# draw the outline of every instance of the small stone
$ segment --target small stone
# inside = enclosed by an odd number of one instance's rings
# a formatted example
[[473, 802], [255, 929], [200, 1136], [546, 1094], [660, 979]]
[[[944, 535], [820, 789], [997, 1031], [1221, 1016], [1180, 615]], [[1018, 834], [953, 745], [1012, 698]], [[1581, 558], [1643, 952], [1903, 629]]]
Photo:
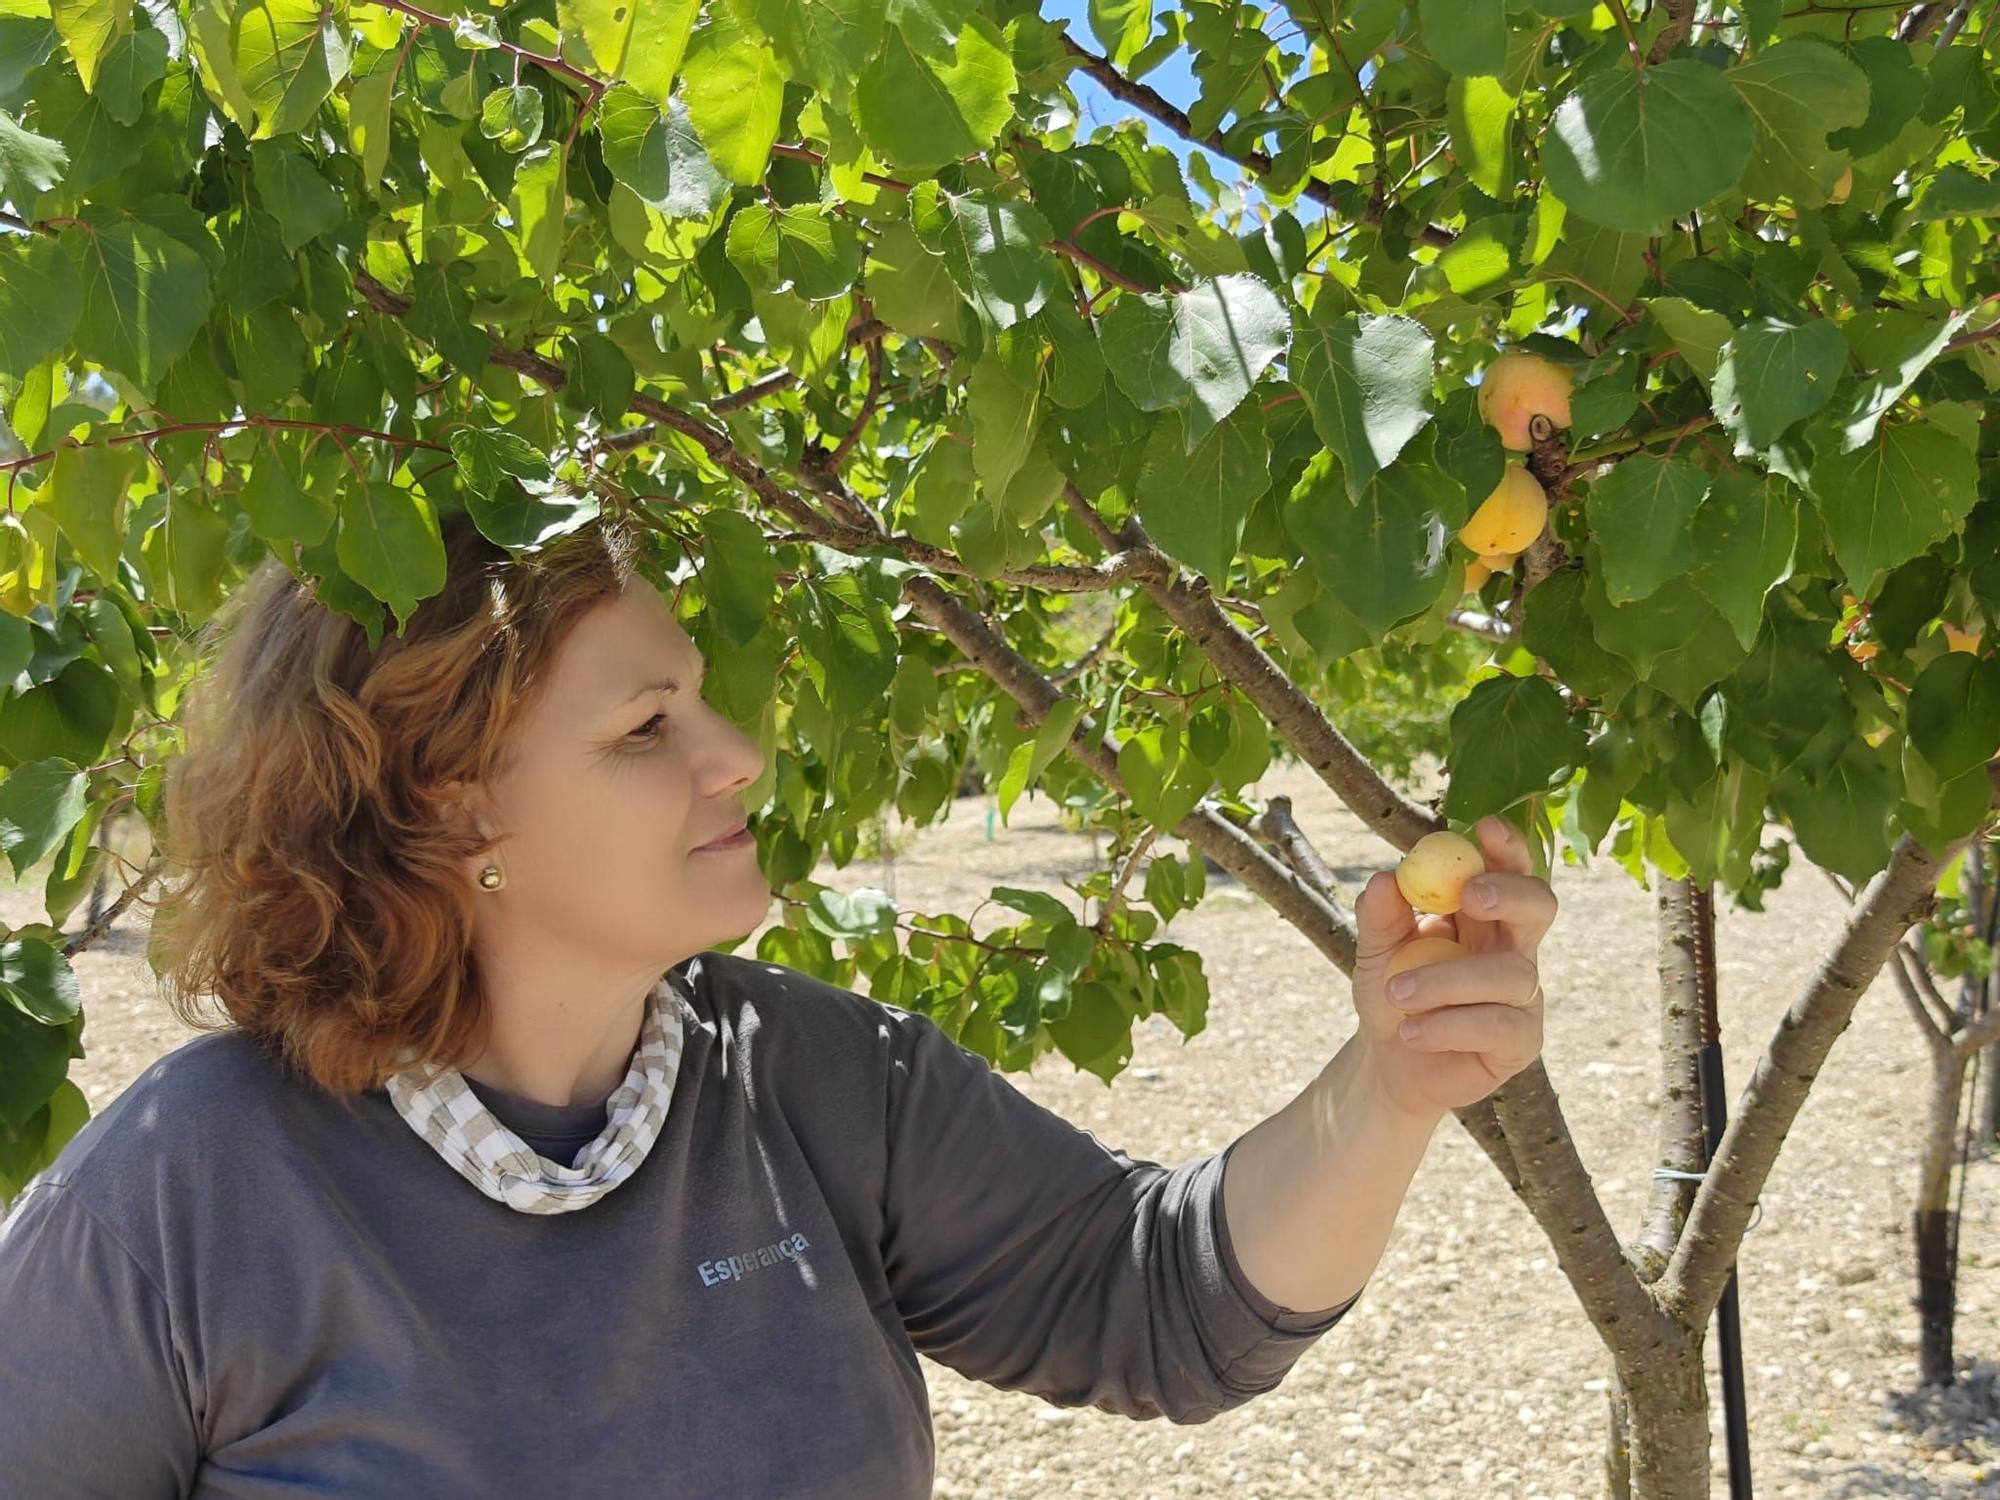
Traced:
[[1076, 1415], [1073, 1410], [1051, 1407], [1043, 1407], [1035, 1412], [1036, 1420], [1048, 1425], [1067, 1425], [1073, 1423]]

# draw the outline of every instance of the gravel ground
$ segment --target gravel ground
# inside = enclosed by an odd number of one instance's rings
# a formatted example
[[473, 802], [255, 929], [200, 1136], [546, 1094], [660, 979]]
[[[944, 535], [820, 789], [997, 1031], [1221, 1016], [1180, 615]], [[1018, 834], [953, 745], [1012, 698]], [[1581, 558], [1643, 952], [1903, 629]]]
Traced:
[[[1135, 1500], [1191, 1495], [1395, 1497], [1399, 1500], [1575, 1500], [1602, 1495], [1608, 1361], [1534, 1223], [1454, 1119], [1441, 1123], [1369, 1288], [1353, 1313], [1308, 1351], [1278, 1390], [1202, 1425], [1138, 1422], [984, 1386], [926, 1359], [937, 1438], [939, 1500], [1070, 1495]], [[1755, 1489], [1776, 1497], [2000, 1497], [2000, 1160], [1975, 1162], [1965, 1196], [1958, 1331], [1959, 1384], [1946, 1394], [1916, 1395], [1914, 1270], [1908, 1220], [1929, 1064], [1913, 1023], [1886, 976], [1867, 993], [1781, 1153], [1738, 1267]], [[1344, 980], [1295, 932], [1225, 876], [1210, 873], [1208, 899], [1162, 934], [1202, 953], [1213, 993], [1208, 1030], [1185, 1042], [1162, 1016], [1139, 1027], [1131, 1066], [1112, 1088], [1053, 1054], [1011, 1080], [1025, 1093], [1137, 1157], [1173, 1164], [1218, 1151], [1304, 1088], [1354, 1027]], [[1657, 1083], [1653, 899], [1608, 857], [1555, 873], [1561, 911], [1541, 950], [1547, 1008], [1545, 1058], [1578, 1148], [1620, 1236], [1635, 1232], [1647, 1196]], [[909, 910], [971, 912], [997, 882], [1065, 892], [1093, 866], [1090, 839], [1065, 831], [1047, 798], [1026, 798], [987, 836], [989, 797], [969, 797], [888, 867], [873, 860], [816, 873], [841, 889], [887, 884]], [[1718, 905], [1719, 1004], [1732, 1099], [1800, 982], [1839, 926], [1839, 897], [1798, 855], [1763, 916]], [[77, 961], [90, 1021], [74, 1075], [97, 1110], [187, 1034], [159, 1000], [137, 926], [124, 925]], [[1286, 794], [1350, 897], [1392, 853], [1302, 767], [1274, 767], [1254, 791]], [[0, 891], [0, 916], [17, 923], [42, 916], [33, 888]], [[1720, 1407], [1713, 1414], [1716, 1495], [1726, 1493]], [[1721, 1395], [1714, 1338], [1708, 1341], [1712, 1394]], [[1013, 915], [989, 905], [981, 932]]]

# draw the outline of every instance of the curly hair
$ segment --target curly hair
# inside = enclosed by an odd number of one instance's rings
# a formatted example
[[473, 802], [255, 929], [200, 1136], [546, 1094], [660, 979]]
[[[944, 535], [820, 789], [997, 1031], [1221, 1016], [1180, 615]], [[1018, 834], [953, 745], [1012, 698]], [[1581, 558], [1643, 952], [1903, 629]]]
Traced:
[[[276, 555], [264, 559], [204, 626], [196, 642], [198, 666], [181, 721], [184, 745], [165, 767], [163, 864], [172, 888], [156, 900], [147, 956], [175, 1015], [197, 1031], [246, 1031], [298, 1076], [347, 1103], [403, 1067], [457, 1067], [479, 1054], [489, 1018], [471, 959], [474, 890], [467, 861], [499, 843], [449, 817], [453, 781], [474, 786], [507, 769], [513, 728], [538, 697], [559, 644], [583, 613], [618, 595], [635, 574], [651, 581], [649, 548], [658, 535], [616, 512], [603, 512], [537, 551], [516, 557], [483, 536], [463, 510], [441, 520], [447, 572], [442, 591], [421, 601], [400, 631], [370, 632], [329, 606]], [[211, 1022], [196, 1003], [212, 992], [225, 1014]]]

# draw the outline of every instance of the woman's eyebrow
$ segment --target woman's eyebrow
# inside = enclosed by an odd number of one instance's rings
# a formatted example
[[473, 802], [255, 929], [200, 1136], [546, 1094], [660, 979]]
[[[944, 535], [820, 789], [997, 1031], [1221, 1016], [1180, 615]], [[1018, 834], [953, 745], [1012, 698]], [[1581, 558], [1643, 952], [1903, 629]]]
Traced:
[[[641, 684], [624, 700], [620, 707], [626, 706], [649, 693], [658, 691], [677, 692], [681, 690], [681, 684], [677, 677], [667, 677]], [[705, 678], [707, 666], [705, 659], [699, 659], [699, 668], [696, 679], [698, 685]]]

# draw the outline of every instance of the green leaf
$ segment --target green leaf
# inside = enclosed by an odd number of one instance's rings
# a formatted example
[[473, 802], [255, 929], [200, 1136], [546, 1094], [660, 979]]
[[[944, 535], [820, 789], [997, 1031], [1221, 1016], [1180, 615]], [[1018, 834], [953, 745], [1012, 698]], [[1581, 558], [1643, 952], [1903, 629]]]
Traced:
[[1687, 571], [1693, 562], [1692, 520], [1710, 488], [1709, 474], [1684, 457], [1658, 458], [1641, 454], [1624, 459], [1593, 484], [1584, 506], [1592, 531], [1603, 551], [1605, 594], [1617, 606], [1645, 597], [1666, 581]]
[[80, 986], [64, 952], [52, 944], [34, 936], [0, 943], [0, 993], [19, 1011], [49, 1027], [61, 1027], [76, 1019], [80, 1013]]
[[391, 139], [391, 111], [397, 72], [394, 63], [390, 61], [354, 81], [349, 95], [348, 136], [350, 150], [362, 162], [364, 183], [372, 190], [377, 186], [387, 162]]
[[1879, 427], [1869, 444], [1851, 454], [1827, 452], [1812, 467], [1812, 488], [1837, 560], [1858, 593], [1872, 593], [1874, 575], [1916, 556], [1962, 523], [1977, 499], [1977, 466], [1971, 450], [1944, 429], [1924, 421]]
[[708, 157], [727, 178], [740, 184], [761, 183], [780, 125], [785, 73], [767, 46], [746, 31], [726, 7], [713, 7], [692, 35], [687, 52], [683, 90], [691, 123]]
[[166, 76], [169, 52], [168, 39], [160, 32], [149, 27], [129, 32], [118, 41], [104, 57], [93, 91], [110, 115], [123, 125], [137, 124], [143, 112], [145, 93]]
[[1693, 584], [1723, 614], [1746, 651], [1755, 643], [1768, 591], [1791, 575], [1798, 525], [1798, 498], [1789, 483], [1778, 475], [1757, 476], [1739, 467], [1718, 474], [1696, 513], [1693, 529]]
[[0, 376], [22, 377], [52, 350], [69, 339], [79, 314], [79, 294], [72, 266], [54, 239], [46, 236], [9, 236], [0, 243]]
[[539, 483], [548, 481], [551, 471], [547, 458], [519, 434], [500, 428], [459, 428], [450, 435], [449, 446], [464, 481], [474, 493], [489, 499], [494, 497], [505, 478], [510, 477]]
[[990, 494], [1002, 494], [1026, 460], [1037, 439], [1044, 404], [1040, 386], [1026, 387], [1015, 380], [998, 354], [989, 349], [972, 366], [966, 382], [966, 410], [972, 425], [972, 463], [981, 483]]
[[304, 132], [333, 87], [347, 75], [350, 63], [346, 0], [251, 0], [236, 11], [230, 30], [231, 58], [244, 95], [257, 114], [252, 139]]
[[1013, 114], [1011, 99], [1017, 79], [1007, 41], [993, 21], [976, 11], [968, 15], [949, 63], [925, 54], [897, 28], [885, 33], [881, 52], [860, 75], [855, 91], [855, 121], [868, 145], [889, 162], [911, 172], [924, 173], [991, 146]]
[[1779, 777], [1772, 785], [1771, 800], [1790, 821], [1802, 851], [1815, 864], [1838, 872], [1859, 886], [1887, 865], [1890, 851], [1887, 821], [1896, 801], [1896, 783], [1874, 749], [1856, 737], [1845, 741], [1840, 758], [1823, 774], [1809, 781], [1798, 775]]
[[1925, 182], [1917, 194], [1909, 214], [1909, 222], [1924, 223], [2000, 216], [2000, 178], [1982, 179], [1958, 164], [1946, 166]]
[[1734, 437], [1739, 455], [1760, 451], [1776, 443], [1786, 428], [1821, 409], [1832, 397], [1847, 358], [1847, 347], [1836, 325], [1824, 319], [1810, 318], [1798, 323], [1763, 316], [1740, 327], [1723, 348], [1712, 392], [1717, 421]]
[[530, 85], [514, 85], [497, 88], [488, 93], [481, 105], [480, 130], [483, 136], [494, 141], [504, 152], [517, 153], [528, 149], [540, 139], [544, 125], [545, 105], [540, 90]]
[[[865, 276], [877, 317], [905, 336], [941, 338], [953, 343], [962, 342], [970, 325], [965, 315], [965, 305], [943, 257], [926, 249], [909, 223], [901, 219], [878, 232], [867, 250]], [[1077, 319], [1076, 323], [1101, 380], [1103, 366], [1093, 338]], [[1051, 390], [1053, 399], [1061, 389], [1060, 375], [1064, 369], [1064, 345], [1058, 344]]]
[[558, 0], [558, 18], [564, 35], [581, 35], [603, 77], [622, 81], [658, 106], [666, 105], [685, 56], [699, 7], [699, 0]]
[[1394, 462], [1412, 438], [1431, 420], [1434, 348], [1430, 333], [1420, 324], [1406, 317], [1346, 314], [1326, 321], [1301, 309], [1293, 314], [1293, 368], [1296, 382], [1310, 410], [1315, 431], [1338, 458], [1352, 495], [1376, 473]]
[[[702, 577], [704, 610], [722, 641], [735, 646], [747, 645], [765, 628], [777, 584], [775, 559], [760, 527], [742, 512], [719, 507], [707, 510], [701, 518], [705, 564]], [[923, 666], [924, 682], [935, 696], [936, 676]]]
[[1418, 6], [1424, 40], [1434, 60], [1450, 74], [1495, 77], [1503, 72], [1507, 60], [1508, 36], [1503, 0], [1419, 0]]
[[731, 218], [726, 243], [727, 254], [751, 285], [770, 293], [788, 291], [813, 301], [835, 296], [853, 286], [862, 266], [862, 245], [858, 234], [847, 221], [818, 207], [772, 208], [763, 204], [749, 204]]
[[882, 0], [744, 0], [744, 11], [754, 13], [756, 27], [781, 54], [788, 75], [810, 85], [844, 111], [855, 79], [865, 73], [883, 40], [887, 8]]
[[387, 483], [374, 481], [348, 485], [341, 494], [336, 553], [341, 570], [391, 608], [402, 628], [420, 601], [440, 591], [446, 580], [445, 556], [438, 521], [430, 504], [415, 491]]
[[1377, 640], [1391, 628], [1424, 612], [1436, 602], [1441, 591], [1463, 581], [1463, 566], [1448, 545], [1467, 515], [1464, 492], [1435, 466], [1428, 451], [1412, 450], [1351, 494], [1330, 454], [1322, 452], [1313, 456], [1290, 495], [1283, 523], [1296, 544], [1325, 579], [1335, 597]]
[[1548, 184], [1573, 213], [1609, 228], [1644, 234], [1656, 233], [1665, 222], [1701, 205], [1735, 185], [1749, 159], [1754, 139], [1754, 119], [1742, 98], [1716, 69], [1689, 59], [1673, 59], [1635, 72], [1618, 66], [1593, 73], [1555, 110], [1542, 146]]
[[1434, 451], [1438, 465], [1467, 492], [1469, 514], [1471, 502], [1484, 500], [1500, 484], [1507, 461], [1506, 452], [1492, 426], [1479, 415], [1476, 388], [1461, 385], [1445, 399], [1432, 425]]
[[[8, 772], [0, 791], [0, 849], [4, 849], [17, 879], [63, 844], [88, 810], [88, 774], [67, 759], [51, 758], [17, 766]], [[69, 1015], [37, 1015], [50, 1024], [60, 1024]]]
[[567, 185], [567, 152], [558, 144], [545, 144], [523, 155], [516, 169], [510, 202], [524, 258], [546, 286], [555, 287], [566, 240], [566, 215], [569, 204]]
[[85, 88], [94, 92], [101, 64], [121, 39], [131, 32], [136, 7], [124, 0], [49, 0], [49, 10], [57, 31], [71, 55]]
[[470, 300], [460, 284], [435, 263], [424, 263], [415, 268], [413, 279], [414, 295], [406, 326], [434, 347], [454, 369], [477, 378], [491, 351], [491, 338], [470, 321]]
[[1185, 442], [1194, 445], [1245, 398], [1263, 370], [1285, 350], [1290, 326], [1284, 304], [1267, 284], [1251, 273], [1235, 273], [1200, 282], [1179, 293], [1125, 293], [1098, 323], [1098, 336], [1108, 369], [1128, 398], [1142, 410], [1178, 409], [1185, 419]]
[[1146, 821], [1164, 832], [1172, 832], [1193, 810], [1212, 784], [1211, 772], [1190, 754], [1183, 754], [1182, 729], [1174, 724], [1152, 724], [1126, 737], [1117, 754], [1117, 768], [1133, 806]]
[[1088, 0], [1087, 21], [1092, 34], [1100, 44], [1112, 66], [1122, 71], [1145, 44], [1152, 30], [1153, 16], [1152, 0]]
[[573, 409], [594, 411], [602, 421], [614, 424], [628, 410], [636, 387], [636, 374], [628, 356], [608, 336], [590, 331], [566, 342], [571, 379], [563, 392], [563, 401]]
[[990, 332], [1006, 329], [1038, 312], [1058, 280], [1053, 256], [1041, 246], [1054, 235], [1043, 215], [1028, 201], [995, 199], [977, 193], [955, 194], [946, 191], [933, 179], [925, 179], [910, 196], [912, 223], [925, 248], [942, 257], [950, 274]]
[[1949, 651], [1927, 664], [1912, 686], [1907, 708], [1909, 737], [1940, 779], [1947, 781], [1987, 762], [2000, 750], [2000, 659], [1980, 657], [1968, 652]]
[[1744, 193], [1765, 202], [1785, 198], [1802, 207], [1819, 207], [1848, 164], [1847, 152], [1828, 146], [1828, 132], [1861, 125], [1868, 115], [1869, 89], [1867, 75], [1831, 45], [1814, 37], [1793, 37], [1757, 51], [1724, 75], [1755, 116], [1756, 136], [1751, 159], [1740, 184]]
[[1566, 779], [1587, 754], [1584, 728], [1569, 717], [1555, 687], [1540, 677], [1503, 674], [1482, 680], [1453, 708], [1450, 718], [1449, 780], [1442, 814], [1453, 823], [1467, 823], [1491, 813], [1502, 812], [1524, 798], [1547, 792]]
[[50, 189], [61, 181], [69, 164], [69, 152], [62, 142], [26, 130], [4, 113], [0, 113], [0, 199], [9, 199], [25, 205], [32, 202], [34, 194]]
[[1720, 314], [1698, 307], [1681, 297], [1655, 297], [1645, 299], [1655, 318], [1673, 341], [1678, 353], [1707, 387], [1715, 375], [1721, 349], [1732, 333], [1731, 322]]
[[1132, 1054], [1132, 1015], [1120, 1001], [1116, 987], [1099, 980], [1089, 980], [1074, 984], [1068, 1012], [1059, 1019], [1048, 1021], [1045, 1027], [1058, 1050], [1079, 1069], [1097, 1076], [1107, 1084], [1123, 1071]]
[[[1875, 432], [1881, 417], [1909, 390], [1921, 373], [1938, 357], [1970, 316], [1972, 308], [1960, 308], [1933, 320], [1919, 314], [1892, 314], [1884, 322], [1888, 333], [1872, 356], [1861, 356], [1872, 372], [1838, 400], [1826, 419], [1839, 429], [1837, 451], [1850, 452], [1867, 442]], [[1854, 336], [1854, 325], [1849, 326], [1850, 343]]]
[[1514, 181], [1511, 134], [1518, 101], [1496, 77], [1460, 74], [1453, 77], [1446, 90], [1449, 130], [1454, 156], [1469, 181], [1490, 197], [1504, 201], [1512, 197]]
[[299, 279], [292, 254], [286, 249], [277, 219], [251, 203], [241, 203], [229, 209], [218, 221], [224, 258], [217, 280], [223, 301], [240, 313], [247, 313], [292, 291]]
[[261, 140], [251, 144], [252, 178], [260, 201], [276, 221], [285, 252], [292, 255], [301, 246], [340, 225], [347, 211], [339, 194], [304, 153], [288, 142]]
[[167, 367], [187, 348], [210, 306], [209, 274], [200, 254], [152, 225], [121, 217], [100, 225], [75, 225], [62, 231], [61, 239], [75, 266], [80, 289], [80, 308], [75, 337], [76, 352], [126, 376], [142, 389], [151, 390]]
[[81, 446], [66, 444], [58, 447], [44, 499], [76, 552], [100, 579], [117, 580], [124, 524], [126, 490], [134, 470], [136, 458], [127, 448], [113, 448], [100, 443]]
[[1252, 503], [1270, 487], [1270, 446], [1261, 410], [1247, 403], [1210, 428], [1191, 453], [1186, 450], [1179, 410], [1170, 410], [1152, 429], [1138, 478], [1136, 496], [1142, 524], [1164, 549], [1218, 586], [1228, 579]]
[[633, 90], [616, 86], [605, 93], [597, 112], [597, 124], [606, 167], [641, 199], [670, 218], [706, 218], [731, 190], [705, 152], [690, 125], [686, 107], [679, 94], [672, 98], [665, 114]]

